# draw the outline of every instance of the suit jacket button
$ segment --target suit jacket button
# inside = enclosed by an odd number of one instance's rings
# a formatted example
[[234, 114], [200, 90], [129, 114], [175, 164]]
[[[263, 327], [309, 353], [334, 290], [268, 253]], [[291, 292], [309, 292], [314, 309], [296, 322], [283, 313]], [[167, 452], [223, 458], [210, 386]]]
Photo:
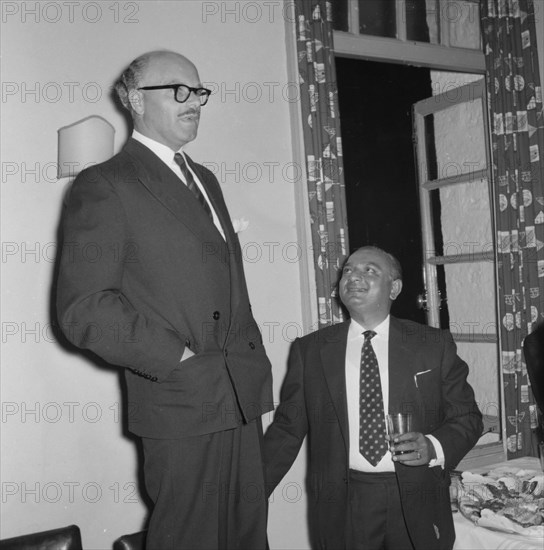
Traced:
[[227, 356], [228, 356], [228, 349], [225, 349], [224, 351], [224, 355]]
[[255, 350], [255, 344], [252, 342], [251, 343], [250, 341], [249, 346], [252, 350]]
[[152, 382], [155, 382], [159, 379], [155, 376], [153, 376], [151, 379]]
[[213, 314], [213, 319], [215, 320], [219, 320], [220, 318], [220, 313], [219, 311], [215, 311]]

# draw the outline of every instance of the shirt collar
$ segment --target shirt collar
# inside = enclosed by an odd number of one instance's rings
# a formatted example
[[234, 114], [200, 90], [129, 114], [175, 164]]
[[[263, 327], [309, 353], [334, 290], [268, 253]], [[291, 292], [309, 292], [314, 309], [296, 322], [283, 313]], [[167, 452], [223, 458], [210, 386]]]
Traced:
[[[389, 314], [383, 321], [372, 330], [376, 333], [377, 337], [384, 338], [388, 338], [389, 334], [390, 318]], [[349, 339], [354, 338], [361, 337], [363, 332], [367, 330], [365, 327], [358, 323], [353, 319], [351, 319], [350, 324], [348, 336]]]
[[[154, 153], [164, 162], [169, 166], [172, 165], [174, 157], [174, 153], [171, 148], [165, 145], [142, 134], [133, 129], [132, 138], [138, 141], [150, 149]], [[181, 147], [179, 151], [182, 155], [184, 153]]]

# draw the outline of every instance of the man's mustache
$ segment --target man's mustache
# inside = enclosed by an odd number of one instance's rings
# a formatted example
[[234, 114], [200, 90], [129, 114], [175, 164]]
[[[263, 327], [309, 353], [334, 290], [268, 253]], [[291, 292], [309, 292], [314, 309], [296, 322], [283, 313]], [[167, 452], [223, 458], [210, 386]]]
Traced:
[[199, 116], [200, 114], [200, 109], [195, 107], [190, 107], [190, 108], [183, 112], [181, 116], [190, 115], [195, 115]]

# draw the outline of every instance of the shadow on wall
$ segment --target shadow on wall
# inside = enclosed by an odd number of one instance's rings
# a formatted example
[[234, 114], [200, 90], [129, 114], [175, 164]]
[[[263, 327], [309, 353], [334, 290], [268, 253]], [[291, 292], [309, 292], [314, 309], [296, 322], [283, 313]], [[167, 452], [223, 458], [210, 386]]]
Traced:
[[[133, 442], [137, 452], [137, 468], [135, 473], [138, 483], [140, 499], [148, 509], [148, 517], [152, 503], [145, 490], [143, 475], [143, 449], [141, 439], [128, 431], [128, 412], [127, 389], [124, 373], [124, 369], [110, 365], [92, 352], [77, 347], [70, 342], [62, 331], [56, 308], [57, 298], [57, 284], [59, 273], [61, 253], [65, 244], [62, 231], [64, 209], [69, 196], [73, 179], [67, 183], [59, 208], [56, 233], [57, 253], [53, 266], [52, 282], [49, 292], [49, 318], [56, 343], [66, 352], [70, 354], [77, 354], [84, 357], [89, 366], [103, 370], [116, 371], [119, 384], [122, 407], [122, 417], [121, 424], [123, 437]], [[114, 91], [112, 89], [111, 98], [120, 113], [124, 117], [128, 131], [127, 135], [131, 134], [132, 124], [129, 113], [122, 107]]]

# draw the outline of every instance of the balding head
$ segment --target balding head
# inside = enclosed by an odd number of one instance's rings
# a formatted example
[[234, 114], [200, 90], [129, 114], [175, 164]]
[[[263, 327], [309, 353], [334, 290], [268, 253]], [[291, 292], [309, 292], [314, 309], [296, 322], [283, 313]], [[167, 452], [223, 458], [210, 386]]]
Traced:
[[400, 264], [395, 257], [380, 248], [372, 246], [365, 246], [352, 253], [345, 263], [339, 285], [340, 298], [348, 310], [352, 318], [367, 329], [373, 329], [383, 321], [389, 314], [392, 302], [397, 298], [402, 288], [402, 276]]
[[[176, 101], [174, 89], [168, 87], [170, 85], [182, 84], [192, 88], [201, 88], [202, 86], [196, 67], [189, 59], [177, 53], [169, 51], [155, 51], [144, 54], [133, 61], [123, 74], [115, 86], [121, 103], [131, 112], [135, 129], [144, 135], [169, 147], [174, 151], [178, 151], [182, 146], [196, 138], [201, 110], [200, 98], [192, 92], [183, 103]], [[168, 86], [165, 89], [142, 89], [142, 87]]]
[[132, 108], [129, 99], [130, 93], [136, 91], [142, 85], [144, 73], [152, 61], [159, 61], [171, 58], [175, 58], [183, 60], [194, 68], [193, 63], [185, 57], [178, 53], [167, 50], [158, 50], [145, 53], [133, 60], [127, 68], [123, 72], [115, 84], [114, 88], [121, 103], [124, 107], [132, 113]]

